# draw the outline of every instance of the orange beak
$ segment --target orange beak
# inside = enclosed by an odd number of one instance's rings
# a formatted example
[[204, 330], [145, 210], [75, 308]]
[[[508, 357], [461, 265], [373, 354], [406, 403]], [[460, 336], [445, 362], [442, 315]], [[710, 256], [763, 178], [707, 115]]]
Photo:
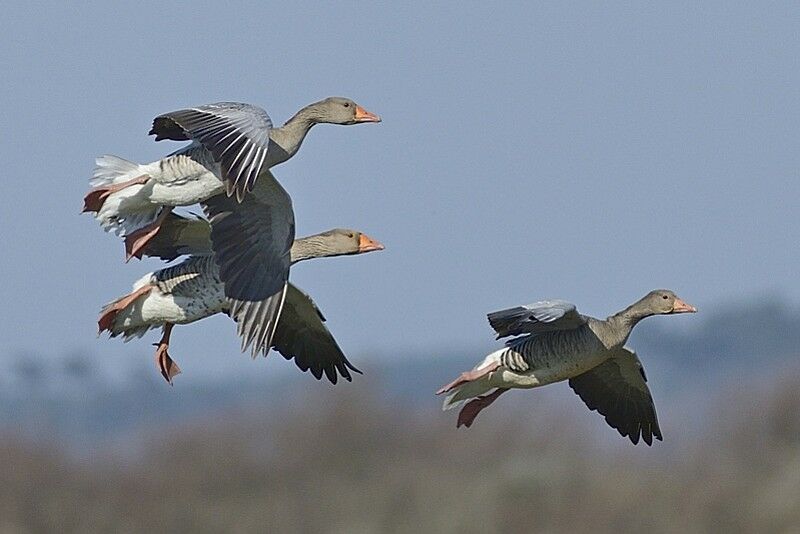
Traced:
[[681, 299], [677, 298], [674, 303], [672, 313], [696, 313], [697, 311], [696, 307], [692, 306]]
[[382, 250], [385, 248], [381, 243], [372, 239], [365, 234], [361, 233], [359, 239], [359, 246], [358, 253], [364, 253], [373, 251]]
[[358, 105], [356, 105], [355, 112], [355, 122], [359, 123], [376, 122], [374, 123], [381, 122], [381, 118], [377, 115], [370, 112]]

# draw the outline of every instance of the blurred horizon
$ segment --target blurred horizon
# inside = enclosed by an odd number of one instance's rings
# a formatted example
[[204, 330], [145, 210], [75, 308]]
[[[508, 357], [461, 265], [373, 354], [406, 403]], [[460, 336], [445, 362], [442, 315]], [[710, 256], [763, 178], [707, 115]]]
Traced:
[[[362, 371], [349, 383], [341, 379], [337, 385], [315, 379], [276, 353], [254, 359], [232, 347], [229, 354], [213, 359], [210, 354], [194, 354], [175, 340], [169, 350], [183, 371], [169, 387], [158, 372], [149, 343], [130, 343], [125, 361], [109, 361], [95, 350], [68, 351], [45, 360], [31, 352], [7, 353], [0, 357], [0, 430], [6, 425], [21, 434], [47, 442], [54, 435], [63, 446], [79, 444], [78, 450], [101, 436], [129, 435], [152, 426], [164, 429], [183, 417], [204, 417], [205, 410], [244, 410], [288, 406], [286, 398], [300, 398], [306, 394], [333, 398], [363, 389], [394, 399], [410, 412], [426, 411], [434, 415], [440, 411], [442, 399], [432, 392], [503, 344], [488, 337], [487, 348], [483, 352], [452, 346], [438, 353], [420, 353], [401, 349], [385, 358], [371, 358], [369, 353], [345, 351], [352, 363]], [[749, 388], [763, 388], [786, 372], [800, 371], [800, 330], [792, 327], [800, 322], [800, 308], [790, 307], [779, 301], [765, 300], [757, 309], [743, 304], [707, 314], [690, 330], [672, 324], [667, 318], [651, 317], [638, 324], [627, 344], [638, 353], [646, 372], [665, 435], [669, 435], [676, 416], [689, 428], [703, 423], [709, 406], [687, 413], [685, 408], [714, 402], [725, 392], [739, 388], [744, 374]], [[514, 393], [514, 406], [525, 402], [536, 412], [537, 399], [558, 398], [572, 407], [571, 413], [588, 413], [580, 399], [563, 383]], [[618, 437], [595, 412], [588, 415], [597, 438], [613, 443]], [[455, 425], [455, 411], [440, 416]], [[754, 314], [760, 318], [760, 328], [751, 328]], [[502, 402], [486, 413], [503, 412]], [[114, 416], [117, 407], [124, 411]]]
[[759, 329], [749, 329], [752, 308], [712, 315], [692, 334], [646, 321], [635, 332], [630, 344], [642, 356], [665, 441], [634, 446], [588, 409], [564, 383], [509, 394], [483, 413], [471, 429], [455, 429], [456, 412], [442, 412], [434, 389], [475, 359], [459, 354], [357, 363], [366, 373], [334, 387], [295, 371], [291, 362], [247, 361], [254, 372], [214, 381], [179, 375], [173, 388], [164, 383], [147, 353], [125, 383], [109, 383], [92, 371], [92, 356], [75, 357], [60, 377], [17, 368], [15, 386], [6, 379], [0, 388], [0, 454], [7, 460], [0, 472], [0, 531], [179, 531], [418, 532], [422, 525], [434, 532], [615, 532], [646, 528], [664, 532], [792, 532], [800, 522], [797, 499], [800, 494], [800, 363], [797, 331], [785, 328], [800, 321], [800, 312], [768, 301], [757, 312], [768, 321]]
[[[708, 346], [692, 347], [693, 340], [707, 338], [716, 341], [711, 332], [718, 331], [717, 337], [731, 336], [727, 350], [734, 350], [736, 362], [740, 361], [746, 349], [761, 350], [746, 336], [750, 335], [766, 344], [773, 342], [782, 347], [793, 342], [795, 336], [783, 331], [800, 321], [800, 306], [791, 304], [780, 296], [765, 294], [756, 305], [747, 300], [730, 301], [723, 307], [714, 307], [709, 311], [701, 310], [687, 323], [682, 316], [651, 317], [636, 326], [627, 345], [640, 352], [645, 366], [652, 365], [650, 351], [656, 351], [656, 364], [670, 366], [669, 362], [685, 362], [708, 350]], [[119, 338], [109, 338], [107, 333], [97, 336], [82, 347], [54, 347], [43, 349], [32, 346], [25, 349], [0, 352], [0, 388], [9, 388], [9, 376], [28, 377], [36, 381], [45, 379], [49, 373], [62, 378], [72, 373], [95, 376], [117, 386], [143, 374], [153, 374], [153, 381], [160, 386], [162, 382], [153, 358], [155, 349], [153, 345], [161, 336], [160, 328], [149, 332], [142, 338], [125, 342]], [[216, 382], [230, 382], [241, 376], [257, 380], [290, 379], [301, 371], [273, 350], [267, 357], [252, 358], [241, 351], [233, 322], [225, 315], [216, 315], [188, 325], [177, 325], [173, 332], [170, 353], [184, 371], [176, 380], [196, 386]], [[482, 326], [483, 342], [471, 345], [443, 342], [440, 346], [421, 350], [405, 347], [382, 347], [371, 350], [358, 350], [340, 343], [346, 355], [360, 370], [419, 364], [436, 366], [438, 362], [459, 363], [470, 367], [478, 363], [484, 356], [502, 346], [506, 340], [497, 340], [488, 322]], [[220, 354], [210, 349], [197, 349], [189, 342], [196, 333], [209, 329], [209, 324], [215, 324], [214, 328], [224, 332], [227, 346]], [[748, 331], [748, 324], [755, 313], [766, 328], [755, 336]], [[335, 338], [343, 318], [330, 318], [325, 323]], [[640, 338], [645, 339], [645, 347], [636, 347]], [[452, 374], [465, 370], [453, 367]], [[780, 340], [772, 341], [770, 336], [781, 336]], [[327, 313], [322, 304], [318, 303], [323, 313]], [[57, 383], [59, 378], [49, 378]]]

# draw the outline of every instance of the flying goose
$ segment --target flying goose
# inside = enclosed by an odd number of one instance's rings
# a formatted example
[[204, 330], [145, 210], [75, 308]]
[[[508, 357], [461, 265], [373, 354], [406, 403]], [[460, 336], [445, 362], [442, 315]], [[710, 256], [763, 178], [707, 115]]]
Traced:
[[169, 211], [165, 206], [183, 206], [195, 204], [223, 192], [235, 196], [241, 202], [257, 181], [268, 169], [289, 159], [297, 152], [311, 127], [320, 123], [347, 125], [381, 121], [379, 117], [346, 98], [331, 97], [303, 108], [281, 127], [273, 129], [271, 120], [263, 109], [249, 104], [227, 102], [205, 105], [164, 114], [155, 118], [150, 133], [157, 141], [165, 139], [191, 142], [188, 146], [158, 161], [141, 165], [108, 154], [97, 159], [91, 189], [84, 199], [83, 212], [92, 212], [105, 230], [126, 235], [126, 251], [128, 260], [157, 233]]
[[[99, 332], [108, 331], [111, 337], [123, 336], [125, 341], [144, 335], [148, 330], [161, 326], [164, 334], [157, 346], [156, 361], [163, 376], [169, 383], [180, 370], [168, 353], [170, 335], [174, 324], [187, 324], [220, 312], [229, 313], [230, 307], [217, 267], [211, 255], [192, 256], [178, 264], [147, 274], [135, 283], [132, 292], [106, 305], [101, 312], [98, 322]], [[309, 296], [292, 284], [288, 284], [285, 301], [271, 345], [287, 359], [294, 359], [297, 366], [303, 371], [309, 370], [319, 380], [323, 374], [333, 383], [337, 383], [337, 373], [347, 380], [351, 380], [350, 371], [359, 372], [347, 359], [324, 324], [325, 319]], [[365, 253], [384, 249], [380, 243], [355, 230], [335, 229], [318, 234], [298, 239], [291, 246], [291, 262], [295, 263], [314, 258]]]
[[574, 304], [561, 300], [541, 301], [488, 314], [489, 323], [497, 333], [497, 337], [520, 336], [507, 342], [505, 347], [490, 354], [472, 370], [463, 373], [436, 393], [447, 394], [442, 409], [449, 410], [466, 402], [459, 414], [457, 425], [470, 427], [480, 411], [487, 407], [506, 391], [515, 388], [533, 388], [565, 380], [591, 410], [597, 410], [611, 427], [637, 444], [641, 438], [650, 446], [653, 438], [663, 440], [644, 370], [635, 352], [624, 346], [634, 326], [648, 316], [697, 312], [696, 308], [686, 303], [669, 290], [654, 290], [632, 305], [603, 320], [579, 314]]

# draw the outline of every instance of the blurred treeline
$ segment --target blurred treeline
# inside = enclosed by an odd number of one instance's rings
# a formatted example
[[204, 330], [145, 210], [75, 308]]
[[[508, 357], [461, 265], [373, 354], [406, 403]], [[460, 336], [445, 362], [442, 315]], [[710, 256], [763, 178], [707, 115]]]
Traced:
[[[800, 532], [800, 350], [787, 346], [798, 336], [786, 313], [777, 318], [762, 311], [760, 316], [784, 331], [780, 337], [772, 326], [754, 324], [755, 313], [710, 317], [699, 330], [679, 333], [649, 329], [633, 342], [647, 367], [666, 440], [649, 447], [630, 445], [562, 385], [511, 394], [482, 414], [472, 429], [454, 429], [455, 412], [441, 413], [430, 391], [475, 358], [475, 354], [432, 366], [413, 358], [404, 363], [370, 366], [352, 383], [329, 388], [303, 376], [279, 383], [242, 386], [223, 384], [203, 392], [187, 378], [171, 389], [153, 380], [144, 387], [102, 392], [102, 386], [86, 379], [100, 393], [84, 396], [84, 404], [34, 392], [0, 397], [0, 532], [459, 532]], [[79, 410], [93, 415], [76, 427], [62, 424]], [[119, 427], [119, 420], [138, 417], [136, 427]], [[679, 353], [668, 361], [669, 347]]]
[[[651, 449], [640, 449], [623, 440], [594, 442], [586, 419], [549, 401], [533, 414], [531, 402], [486, 412], [470, 431], [454, 429], [452, 416], [404, 409], [372, 392], [352, 390], [342, 395], [293, 396], [292, 403], [268, 417], [246, 412], [223, 413], [152, 434], [134, 456], [120, 455], [111, 448], [78, 460], [67, 457], [54, 443], [49, 448], [6, 437], [0, 446], [0, 532], [513, 532], [610, 532], [645, 530], [659, 532], [798, 532], [800, 523], [800, 376], [782, 378], [771, 387], [733, 389], [706, 419], [706, 424], [679, 449], [659, 442]], [[684, 430], [667, 423], [667, 441]]]

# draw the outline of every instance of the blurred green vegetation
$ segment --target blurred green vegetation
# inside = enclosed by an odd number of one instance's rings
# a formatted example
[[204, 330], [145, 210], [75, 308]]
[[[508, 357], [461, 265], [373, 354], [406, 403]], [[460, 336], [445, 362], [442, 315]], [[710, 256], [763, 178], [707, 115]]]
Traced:
[[[259, 416], [258, 410], [223, 412], [152, 433], [135, 455], [120, 454], [111, 447], [78, 460], [65, 455], [55, 443], [47, 447], [7, 437], [0, 446], [0, 532], [446, 532], [615, 532], [647, 529], [658, 532], [797, 532], [800, 522], [800, 373], [792, 373], [766, 387], [730, 390], [685, 447], [636, 448], [624, 439], [596, 441], [583, 419], [551, 403], [534, 410], [516, 405], [486, 412], [472, 430], [454, 429], [452, 415], [408, 409], [362, 387], [334, 395], [292, 395], [282, 409]], [[667, 440], [685, 430], [668, 425]]]
[[287, 367], [267, 383], [251, 377], [202, 384], [182, 375], [173, 389], [161, 383], [146, 354], [147, 371], [121, 384], [106, 383], [95, 371], [91, 357], [72, 354], [61, 364], [38, 369], [31, 355], [22, 356], [0, 392], [0, 532], [294, 532], [373, 533], [614, 532], [644, 530], [659, 532], [800, 532], [800, 372], [798, 314], [782, 305], [767, 304], [712, 314], [687, 332], [645, 323], [632, 341], [647, 368], [665, 438], [651, 448], [632, 445], [587, 409], [564, 384], [509, 394], [481, 415], [472, 429], [455, 429], [455, 412], [442, 413], [432, 391], [481, 356], [467, 353], [440, 359], [419, 355], [359, 363], [366, 373], [351, 384], [324, 385], [279, 360], [268, 363]]

